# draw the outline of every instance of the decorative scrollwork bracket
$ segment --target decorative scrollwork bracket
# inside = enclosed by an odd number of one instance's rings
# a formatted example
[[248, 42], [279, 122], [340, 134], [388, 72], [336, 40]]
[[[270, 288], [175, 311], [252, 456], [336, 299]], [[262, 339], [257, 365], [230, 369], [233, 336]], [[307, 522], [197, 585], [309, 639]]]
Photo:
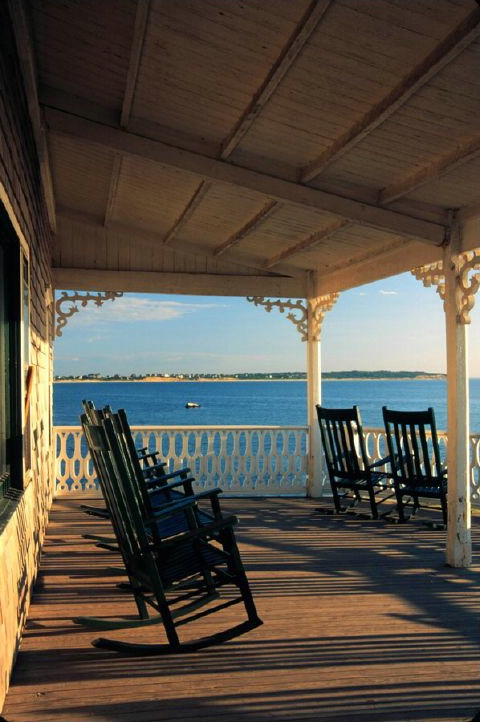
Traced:
[[[94, 302], [96, 306], [101, 306], [108, 300], [114, 300], [119, 297], [123, 296], [123, 292], [119, 292], [111, 291], [94, 293], [86, 292], [84, 293], [63, 291], [60, 296], [56, 301], [55, 308], [57, 319], [55, 334], [59, 337], [62, 336], [63, 329], [67, 324], [69, 319], [80, 310], [77, 303], [80, 303], [82, 307], [86, 307], [89, 302]], [[69, 304], [64, 309], [63, 304]]]
[[471, 323], [470, 311], [474, 308], [475, 296], [480, 286], [480, 274], [473, 271], [480, 271], [480, 249], [474, 250], [462, 253], [455, 257], [456, 278], [456, 292], [457, 316], [460, 323], [467, 324]]
[[332, 293], [310, 300], [298, 299], [294, 301], [290, 299], [281, 299], [273, 300], [258, 296], [252, 297], [247, 297], [247, 301], [254, 303], [257, 306], [263, 306], [268, 313], [275, 307], [282, 313], [289, 310], [286, 316], [296, 327], [301, 335], [301, 340], [304, 342], [308, 340], [308, 315], [310, 311], [312, 322], [312, 340], [318, 341], [320, 339], [322, 324], [326, 314], [333, 306], [339, 297], [339, 293]]
[[422, 266], [412, 269], [411, 273], [415, 276], [417, 280], [421, 281], [425, 287], [436, 286], [436, 290], [443, 302], [445, 298], [445, 275], [444, 273], [443, 260], [435, 263]]
[[[460, 324], [471, 324], [470, 312], [474, 306], [476, 294], [480, 287], [480, 274], [474, 271], [480, 271], [480, 248], [459, 254], [453, 258], [456, 278], [456, 295], [457, 319]], [[436, 289], [443, 301], [445, 301], [445, 275], [443, 261], [413, 269], [412, 273], [417, 279], [422, 281], [425, 287], [436, 285]]]

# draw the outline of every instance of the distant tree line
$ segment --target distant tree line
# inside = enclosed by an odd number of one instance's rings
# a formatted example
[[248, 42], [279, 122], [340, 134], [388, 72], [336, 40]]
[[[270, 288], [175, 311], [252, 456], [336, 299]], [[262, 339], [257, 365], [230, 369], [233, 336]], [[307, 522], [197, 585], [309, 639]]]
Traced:
[[447, 376], [445, 374], [431, 373], [423, 371], [389, 371], [385, 370], [369, 371], [349, 370], [351, 371], [331, 372], [326, 372], [322, 373], [322, 378], [349, 379], [365, 378], [372, 379], [388, 379], [409, 378], [430, 377], [434, 378]]
[[[174, 373], [170, 374], [150, 373], [152, 374], [106, 375], [95, 373], [74, 376], [62, 375], [55, 376], [55, 380], [60, 381], [76, 380], [87, 381], [139, 381], [149, 378], [162, 378], [168, 380], [199, 380], [203, 379], [212, 380], [232, 379], [239, 380], [305, 380], [307, 376], [306, 372], [274, 372], [270, 373], [258, 372], [243, 372], [232, 374], [190, 373], [186, 374]], [[351, 380], [360, 379], [398, 379], [427, 378], [444, 378], [446, 374], [431, 373], [423, 371], [396, 371], [380, 370], [372, 371], [351, 370], [347, 371], [322, 372], [322, 379], [347, 379]]]

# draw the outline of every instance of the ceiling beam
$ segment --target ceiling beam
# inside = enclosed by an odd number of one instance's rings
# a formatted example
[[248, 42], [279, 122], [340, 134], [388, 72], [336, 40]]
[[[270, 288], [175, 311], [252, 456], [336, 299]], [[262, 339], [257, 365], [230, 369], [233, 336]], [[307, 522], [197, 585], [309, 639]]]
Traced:
[[98, 291], [117, 291], [141, 293], [172, 294], [212, 296], [263, 296], [305, 298], [307, 293], [307, 276], [296, 278], [280, 277], [250, 276], [223, 274], [172, 273], [132, 271], [110, 271], [79, 268], [57, 268], [52, 269], [55, 290]]
[[111, 223], [114, 216], [115, 207], [121, 173], [123, 161], [122, 155], [117, 153], [114, 157], [113, 165], [110, 180], [109, 189], [104, 220], [104, 225], [107, 226]]
[[302, 207], [328, 212], [354, 222], [370, 226], [397, 235], [413, 238], [429, 244], [440, 245], [444, 242], [444, 226], [400, 213], [274, 177], [174, 147], [52, 109], [46, 108], [45, 114], [48, 125], [51, 131], [105, 147], [113, 151], [135, 156], [198, 175], [206, 180], [224, 183], [255, 191], [278, 201]]
[[457, 217], [460, 226], [461, 246], [462, 251], [467, 251], [480, 248], [480, 205], [476, 205], [478, 206], [468, 209], [468, 213], [460, 212]]
[[394, 182], [389, 186], [380, 191], [378, 199], [379, 205], [387, 205], [400, 198], [409, 194], [418, 188], [433, 180], [437, 179], [445, 172], [451, 172], [455, 169], [469, 162], [479, 156], [480, 152], [480, 135], [477, 136], [457, 146], [452, 150], [409, 176], [400, 179]]
[[329, 165], [340, 158], [368, 136], [380, 125], [387, 120], [418, 91], [454, 59], [480, 35], [480, 9], [477, 8], [463, 21], [418, 65], [377, 104], [372, 108], [345, 133], [341, 136], [319, 156], [300, 171], [299, 176], [300, 182], [307, 183], [311, 181], [323, 172]]
[[265, 269], [270, 269], [277, 265], [285, 259], [305, 251], [315, 246], [334, 235], [339, 230], [351, 225], [351, 222], [339, 219], [333, 222], [328, 227], [313, 233], [290, 247], [281, 252], [267, 261], [264, 266]]
[[180, 215], [175, 221], [171, 228], [163, 239], [163, 244], [168, 245], [172, 242], [177, 234], [192, 215], [205, 196], [211, 188], [211, 183], [201, 180], [196, 190]]
[[241, 228], [233, 234], [224, 242], [217, 247], [213, 252], [213, 256], [219, 256], [237, 244], [262, 223], [277, 210], [279, 205], [277, 201], [273, 200], [269, 200], [259, 212], [253, 217]]
[[282, 50], [277, 60], [273, 65], [264, 81], [239, 119], [233, 130], [222, 146], [220, 157], [224, 159], [228, 158], [245, 135], [299, 55], [313, 32], [317, 27], [331, 4], [332, 0], [313, 0], [303, 17]]
[[150, 0], [142, 0], [137, 3], [135, 22], [128, 70], [120, 121], [120, 126], [125, 129], [128, 127], [133, 103], [138, 74], [139, 67], [144, 44], [150, 9]]

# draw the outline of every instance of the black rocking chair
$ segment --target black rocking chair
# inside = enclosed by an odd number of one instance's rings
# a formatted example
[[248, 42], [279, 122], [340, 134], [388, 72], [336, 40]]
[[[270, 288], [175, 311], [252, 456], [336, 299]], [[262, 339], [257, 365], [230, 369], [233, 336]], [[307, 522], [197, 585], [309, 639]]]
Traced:
[[442, 463], [436, 428], [434, 411], [431, 407], [424, 411], [395, 411], [383, 406], [383, 416], [388, 447], [391, 460], [391, 468], [400, 522], [406, 521], [405, 507], [411, 503], [413, 516], [420, 506], [420, 499], [437, 499], [440, 503], [444, 525], [447, 525], [447, 469]]
[[388, 483], [389, 475], [386, 470], [378, 470], [389, 462], [388, 458], [381, 459], [373, 464], [368, 460], [359, 410], [356, 405], [351, 408], [329, 409], [318, 405], [316, 406], [322, 442], [336, 513], [344, 512], [360, 502], [365, 495], [369, 502], [372, 516], [375, 520], [379, 517], [377, 495], [383, 494], [382, 502], [394, 494], [385, 494], [389, 489]]
[[[192, 651], [229, 640], [254, 628], [262, 623], [258, 616], [236, 542], [234, 528], [237, 521], [233, 514], [199, 525], [196, 512], [197, 502], [194, 495], [186, 495], [181, 499], [153, 508], [145, 503], [145, 498], [132, 474], [132, 470], [112, 419], [106, 416], [99, 425], [90, 424], [84, 415], [82, 420], [85, 434], [104, 493], [115, 535], [139, 614], [139, 619], [117, 619], [113, 620], [79, 617], [75, 621], [92, 627], [112, 629], [142, 626], [162, 622], [168, 642], [156, 644], [133, 643], [103, 638], [93, 641], [94, 646], [129, 654], [146, 655]], [[246, 610], [246, 620], [207, 636], [181, 641], [177, 629], [181, 625], [195, 622], [207, 615], [218, 612], [241, 602]], [[237, 589], [236, 593], [221, 601], [219, 590], [224, 584]], [[153, 608], [158, 614], [150, 620], [148, 610]]]

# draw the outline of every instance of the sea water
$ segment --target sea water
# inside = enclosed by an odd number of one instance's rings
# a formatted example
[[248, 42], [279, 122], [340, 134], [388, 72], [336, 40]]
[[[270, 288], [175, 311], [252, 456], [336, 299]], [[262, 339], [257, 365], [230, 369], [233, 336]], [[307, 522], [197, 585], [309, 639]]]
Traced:
[[[83, 399], [92, 400], [98, 409], [107, 404], [114, 409], [125, 408], [132, 425], [168, 426], [257, 425], [306, 426], [307, 417], [307, 385], [305, 381], [287, 381], [113, 382], [54, 382], [54, 425], [60, 426], [71, 425], [78, 426]], [[322, 404], [331, 407], [350, 407], [355, 404], [359, 406], [364, 427], [382, 428], [382, 405], [399, 410], [422, 410], [430, 406], [434, 407], [438, 430], [447, 429], [446, 384], [445, 379], [413, 379], [409, 380], [324, 380], [322, 384]], [[471, 379], [470, 384], [470, 416], [472, 433], [480, 433], [480, 379]], [[187, 401], [199, 404], [197, 408], [184, 408]]]

